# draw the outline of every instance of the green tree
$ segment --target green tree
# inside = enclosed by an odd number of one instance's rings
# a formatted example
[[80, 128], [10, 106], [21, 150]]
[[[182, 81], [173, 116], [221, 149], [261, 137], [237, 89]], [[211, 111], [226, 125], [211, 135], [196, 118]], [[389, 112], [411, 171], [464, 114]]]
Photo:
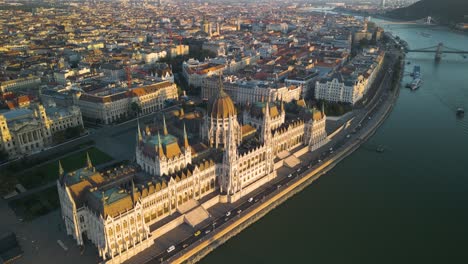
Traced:
[[131, 110], [135, 116], [136, 116], [142, 112], [141, 106], [136, 102], [133, 102], [131, 105]]

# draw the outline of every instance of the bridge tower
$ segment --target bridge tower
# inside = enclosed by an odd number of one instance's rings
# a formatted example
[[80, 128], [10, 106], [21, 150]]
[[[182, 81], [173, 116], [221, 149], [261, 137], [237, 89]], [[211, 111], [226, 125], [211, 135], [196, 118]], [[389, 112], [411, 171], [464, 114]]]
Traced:
[[432, 23], [432, 17], [430, 16], [429, 15], [426, 19], [426, 24], [431, 25]]
[[444, 43], [440, 42], [437, 47], [435, 55], [435, 61], [438, 62], [441, 60], [443, 51], [442, 52], [443, 48], [443, 44]]

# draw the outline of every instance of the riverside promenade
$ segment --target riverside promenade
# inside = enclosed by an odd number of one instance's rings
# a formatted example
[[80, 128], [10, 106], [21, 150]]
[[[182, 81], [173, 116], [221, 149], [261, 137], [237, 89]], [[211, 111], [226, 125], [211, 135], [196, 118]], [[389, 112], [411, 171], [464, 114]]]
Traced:
[[[387, 87], [388, 91], [384, 91], [383, 93], [377, 92], [372, 101], [376, 101], [367, 111], [367, 114], [358, 122], [358, 127], [362, 127], [358, 133], [354, 134], [352, 138], [344, 144], [335, 149], [335, 154], [330, 156], [321, 163], [310, 168], [291, 181], [287, 182], [286, 186], [268, 194], [261, 202], [244, 211], [243, 215], [232, 219], [227, 225], [220, 227], [207, 236], [166, 260], [163, 261], [166, 263], [195, 263], [217, 247], [222, 244], [265, 215], [271, 210], [282, 203], [295, 194], [299, 192], [330, 170], [345, 158], [356, 150], [372, 136], [383, 123], [392, 111], [398, 97], [403, 68], [404, 58], [400, 62], [400, 72], [392, 74], [398, 79], [393, 84], [387, 73], [380, 86], [389, 86], [388, 83], [392, 83], [393, 87]], [[393, 57], [404, 56], [404, 54], [397, 52]], [[377, 102], [376, 100], [379, 96], [381, 99]], [[363, 125], [365, 121], [367, 125]]]

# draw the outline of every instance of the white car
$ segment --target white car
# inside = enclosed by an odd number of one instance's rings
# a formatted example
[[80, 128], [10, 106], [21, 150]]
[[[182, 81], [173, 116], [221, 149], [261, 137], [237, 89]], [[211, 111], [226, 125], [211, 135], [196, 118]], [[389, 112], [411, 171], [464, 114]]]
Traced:
[[290, 174], [286, 177], [291, 178], [292, 176], [292, 174]]
[[226, 213], [226, 216], [230, 216], [231, 214], [230, 210], [229, 212]]
[[252, 202], [253, 200], [252, 196], [251, 198], [248, 199], [248, 202]]
[[173, 245], [171, 246], [167, 249], [167, 251], [168, 253], [173, 252], [171, 251], [175, 250], [175, 246]]

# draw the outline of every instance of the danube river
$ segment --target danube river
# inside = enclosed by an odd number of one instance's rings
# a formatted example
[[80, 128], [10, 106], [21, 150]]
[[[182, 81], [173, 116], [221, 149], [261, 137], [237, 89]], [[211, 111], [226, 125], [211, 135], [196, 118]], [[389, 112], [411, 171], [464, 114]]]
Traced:
[[[468, 114], [462, 120], [455, 116], [456, 107], [463, 107], [468, 111], [468, 60], [459, 55], [444, 55], [440, 64], [435, 64], [433, 54], [408, 54], [407, 59], [411, 64], [406, 66], [406, 72], [412, 71], [413, 65], [421, 65], [424, 83], [420, 90], [414, 91], [402, 87], [399, 99], [390, 117], [370, 140], [331, 171], [248, 228], [204, 258], [201, 262], [205, 264], [272, 263], [400, 263], [466, 263], [468, 255]], [[412, 48], [424, 48], [443, 42], [451, 48], [468, 49], [468, 36], [449, 31], [443, 28], [409, 25], [388, 25], [383, 28], [406, 40]], [[385, 153], [375, 153], [377, 145], [385, 145]], [[410, 80], [405, 77], [403, 84]]]

